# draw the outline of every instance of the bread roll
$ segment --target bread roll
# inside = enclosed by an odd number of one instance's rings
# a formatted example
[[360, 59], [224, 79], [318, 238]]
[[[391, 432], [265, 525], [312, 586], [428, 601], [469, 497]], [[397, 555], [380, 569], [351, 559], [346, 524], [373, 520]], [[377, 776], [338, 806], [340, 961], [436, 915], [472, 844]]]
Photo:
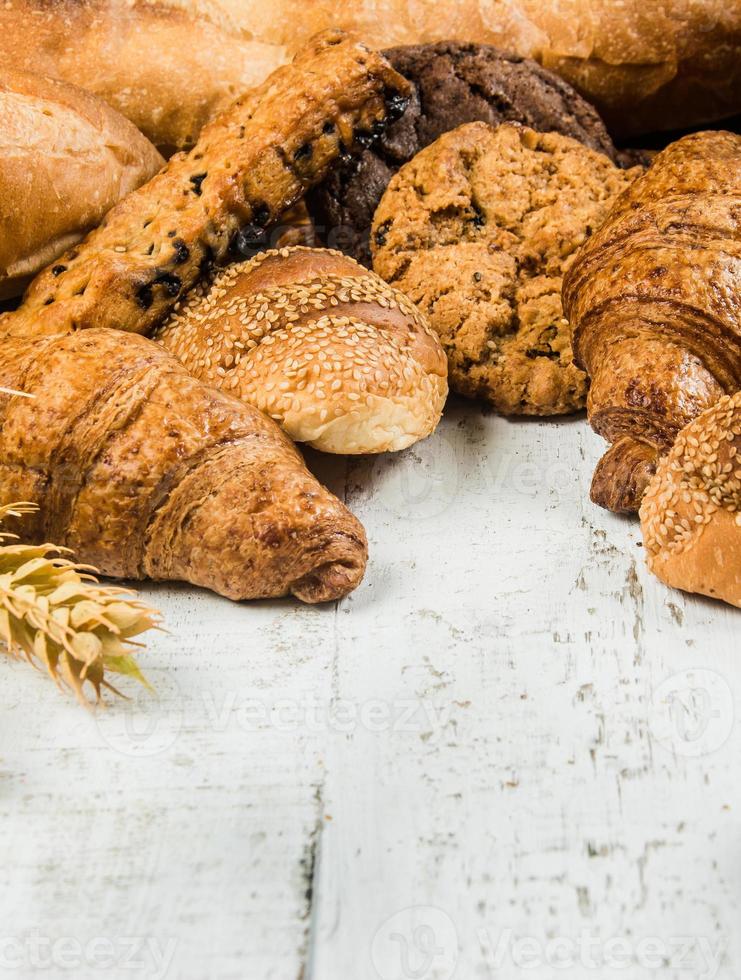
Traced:
[[157, 151], [132, 124], [99, 99], [71, 85], [3, 67], [0, 71], [0, 298], [20, 294], [31, 277], [101, 222], [105, 213], [124, 196], [154, 175], [164, 162]]
[[537, 61], [563, 76], [600, 109], [616, 132], [624, 136], [712, 121], [737, 112], [741, 101], [741, 0], [620, 0], [380, 0], [219, 0], [80, 0], [50, 3], [46, 0], [7, 0], [0, 8], [0, 55], [5, 63], [71, 80], [103, 96], [138, 125], [158, 145], [190, 146], [203, 124], [242, 90], [261, 82], [272, 69], [286, 62], [311, 35], [327, 27], [355, 30], [376, 47], [450, 40], [486, 43]]
[[400, 450], [429, 435], [438, 423], [447, 393], [447, 362], [439, 341], [410, 300], [340, 252], [305, 248], [283, 249], [260, 254], [246, 265], [232, 265], [192, 293], [155, 338], [181, 359], [191, 374], [237, 396], [272, 416], [293, 438], [328, 452], [348, 454]]
[[[0, 61], [36, 74], [41, 73], [64, 79], [100, 96], [130, 120], [158, 146], [167, 150], [193, 145], [203, 125], [250, 88], [262, 82], [276, 67], [289, 61], [295, 50], [242, 37], [239, 32], [229, 33], [206, 18], [159, 4], [128, 0], [67, 0], [51, 3], [46, 0], [6, 0], [0, 7]], [[311, 30], [301, 37], [306, 40]]]
[[649, 568], [667, 585], [718, 598], [741, 608], [741, 392], [731, 396], [726, 396], [681, 431], [669, 455], [662, 460], [643, 500], [641, 518]]

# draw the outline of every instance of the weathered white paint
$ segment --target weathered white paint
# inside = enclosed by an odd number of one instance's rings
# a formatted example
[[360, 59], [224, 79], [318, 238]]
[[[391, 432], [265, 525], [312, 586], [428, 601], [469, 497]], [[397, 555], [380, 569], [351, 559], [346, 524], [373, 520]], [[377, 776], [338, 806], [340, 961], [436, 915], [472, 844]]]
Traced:
[[[0, 977], [150, 977], [267, 980], [469, 980], [570, 977], [688, 980], [741, 977], [739, 781], [739, 612], [665, 589], [644, 570], [637, 525], [601, 512], [588, 502], [589, 477], [602, 445], [582, 420], [508, 422], [454, 401], [437, 436], [396, 457], [348, 461], [311, 457], [312, 464], [357, 511], [369, 533], [372, 560], [363, 587], [336, 608], [310, 609], [284, 602], [238, 606], [183, 587], [144, 590], [163, 609], [171, 634], [154, 637], [143, 660], [160, 699], [133, 690], [133, 701], [89, 717], [24, 665], [4, 662], [0, 747], [0, 937]], [[692, 945], [680, 961], [679, 940]]]

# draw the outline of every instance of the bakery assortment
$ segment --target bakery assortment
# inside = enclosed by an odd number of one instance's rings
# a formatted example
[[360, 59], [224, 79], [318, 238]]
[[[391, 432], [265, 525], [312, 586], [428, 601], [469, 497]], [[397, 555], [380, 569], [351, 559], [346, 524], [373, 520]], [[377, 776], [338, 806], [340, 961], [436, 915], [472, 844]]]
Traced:
[[366, 148], [331, 171], [326, 180], [310, 193], [309, 204], [316, 223], [329, 241], [370, 267], [371, 263], [369, 236], [374, 214], [393, 175], [416, 154], [444, 134], [467, 122], [485, 122], [492, 126], [505, 122], [519, 122], [540, 132], [557, 132], [571, 137], [617, 161], [621, 159], [597, 111], [566, 82], [534, 62], [486, 45], [447, 41], [436, 44], [402, 46], [385, 52], [390, 62], [413, 86], [409, 105], [400, 119], [390, 125], [375, 145]]
[[622, 171], [605, 156], [557, 133], [543, 134], [510, 123], [494, 128], [483, 123], [470, 123], [446, 134], [420, 153], [393, 178], [375, 215], [371, 239], [375, 271], [411, 298], [428, 317], [448, 353], [451, 389], [467, 396], [482, 399], [504, 414], [551, 415], [572, 412], [585, 405], [587, 376], [574, 365], [569, 328], [561, 308], [562, 275], [577, 250], [603, 220], [617, 196], [628, 187], [639, 171]]
[[725, 396], [680, 432], [669, 454], [661, 461], [644, 497], [640, 511], [649, 568], [667, 585], [721, 599], [741, 608], [741, 391], [732, 396]]
[[20, 294], [34, 275], [99, 224], [106, 212], [119, 200], [153, 176], [164, 162], [150, 142], [127, 120], [103, 102], [83, 90], [53, 79], [4, 68], [0, 71], [0, 279], [0, 299]]
[[403, 110], [410, 87], [381, 56], [341, 32], [328, 32], [315, 39], [290, 65], [278, 70], [264, 85], [242, 97], [205, 129], [190, 153], [176, 155], [158, 175], [111, 210], [99, 228], [42, 273], [30, 284], [22, 306], [5, 328], [14, 333], [53, 334], [70, 329], [108, 326], [144, 334], [162, 321], [178, 299], [208, 268], [232, 255], [249, 254], [275, 221], [323, 176], [340, 153], [348, 152], [357, 136], [372, 138], [387, 120]]
[[[593, 500], [616, 511], [641, 512], [648, 565], [666, 584], [741, 604], [741, 136], [716, 129], [685, 136], [654, 155], [616, 147], [612, 137], [719, 118], [737, 109], [741, 83], [741, 13], [738, 4], [576, 0], [566, 6], [541, 0], [349, 3], [238, 0], [9, 0], [0, 10], [1, 189], [0, 299], [25, 291], [0, 314], [0, 515], [33, 546], [52, 540], [112, 578], [185, 581], [236, 600], [293, 596], [309, 604], [341, 599], [360, 584], [367, 564], [367, 539], [360, 522], [309, 471], [292, 440], [344, 455], [399, 451], [435, 432], [450, 388], [504, 415], [553, 416], [588, 408], [589, 421], [612, 445], [594, 474]], [[363, 40], [339, 28], [359, 26]]]
[[592, 499], [614, 511], [636, 511], [659, 457], [670, 449], [679, 430], [718, 399], [741, 388], [741, 137], [721, 130], [690, 135], [664, 149], [644, 176], [620, 199], [602, 227], [581, 250], [567, 275], [564, 287], [564, 308], [573, 328], [576, 359], [590, 374], [589, 417], [593, 428], [613, 444], [595, 472]]
[[154, 337], [179, 358], [193, 376], [226, 390], [271, 416], [294, 439], [327, 452], [350, 454], [398, 451], [429, 435], [438, 424], [447, 394], [447, 362], [438, 339], [408, 298], [340, 253], [322, 249], [286, 248], [261, 254], [245, 265], [231, 265], [194, 291]]
[[41, 514], [28, 530], [33, 541], [49, 537], [111, 577], [182, 579], [239, 599], [292, 594], [309, 603], [337, 599], [353, 589], [362, 577], [366, 559], [365, 532], [352, 515], [309, 474], [295, 449], [270, 418], [191, 377], [167, 351], [140, 336], [167, 313], [180, 293], [236, 243], [237, 250], [283, 212], [341, 151], [349, 152], [355, 132], [377, 131], [408, 89], [383, 58], [336, 31], [317, 38], [295, 62], [208, 127], [190, 155], [175, 158], [158, 176], [110, 211], [100, 228], [35, 279], [18, 309], [2, 318], [0, 387], [11, 394], [0, 395], [0, 499], [39, 502]]
[[627, 135], [708, 123], [738, 112], [741, 101], [741, 3], [737, 0], [560, 0], [341, 0], [167, 0], [63, 0], [6, 0], [0, 7], [0, 53], [3, 63], [73, 81], [106, 98], [156, 143], [183, 147], [194, 141], [198, 128], [242, 91], [262, 83], [273, 69], [286, 62], [319, 30], [338, 27], [358, 33], [376, 49], [457, 40], [489, 45], [534, 60], [563, 77], [600, 110], [616, 133]]

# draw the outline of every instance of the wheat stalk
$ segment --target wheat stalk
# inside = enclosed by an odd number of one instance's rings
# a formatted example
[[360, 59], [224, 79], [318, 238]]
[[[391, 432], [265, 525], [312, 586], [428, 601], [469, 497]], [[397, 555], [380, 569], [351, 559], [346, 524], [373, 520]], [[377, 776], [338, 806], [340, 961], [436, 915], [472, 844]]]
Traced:
[[[159, 614], [137, 599], [131, 591], [99, 583], [90, 567], [77, 564], [65, 557], [68, 551], [49, 544], [35, 546], [18, 543], [17, 535], [0, 532], [0, 642], [9, 654], [45, 669], [58, 686], [71, 688], [80, 701], [88, 703], [84, 684], [89, 683], [95, 691], [95, 700], [100, 701], [102, 687], [120, 694], [106, 678], [106, 672], [128, 675], [149, 687], [136, 662], [134, 648], [142, 646], [131, 639], [147, 630], [159, 627]], [[16, 503], [0, 507], [0, 524], [6, 517], [20, 517], [38, 509], [34, 504]]]
[[35, 395], [28, 393], [0, 386], [0, 393], [10, 396], [16, 396], [28, 398], [32, 399], [35, 398]]

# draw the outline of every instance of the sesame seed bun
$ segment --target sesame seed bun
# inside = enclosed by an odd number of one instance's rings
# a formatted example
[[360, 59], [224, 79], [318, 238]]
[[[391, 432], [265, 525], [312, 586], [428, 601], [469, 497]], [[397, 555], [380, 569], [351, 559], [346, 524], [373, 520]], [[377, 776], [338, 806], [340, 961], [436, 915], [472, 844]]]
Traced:
[[193, 375], [226, 390], [270, 415], [295, 439], [327, 452], [352, 454], [400, 450], [432, 433], [439, 420], [447, 393], [447, 363], [439, 341], [411, 301], [351, 259], [336, 251], [299, 247], [262, 253], [247, 264], [228, 267], [188, 296], [155, 338], [181, 360]]
[[721, 599], [741, 608], [741, 392], [731, 396], [726, 396], [681, 431], [669, 455], [662, 460], [644, 498], [641, 508], [641, 519], [649, 568], [667, 585]]

